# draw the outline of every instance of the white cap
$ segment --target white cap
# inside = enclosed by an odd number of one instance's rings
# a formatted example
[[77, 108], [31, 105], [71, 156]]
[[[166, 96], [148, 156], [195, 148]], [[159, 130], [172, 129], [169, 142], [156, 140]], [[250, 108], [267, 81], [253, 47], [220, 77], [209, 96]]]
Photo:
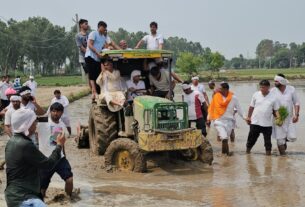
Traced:
[[184, 90], [186, 90], [192, 87], [191, 86], [190, 84], [182, 84], [182, 89]]
[[29, 78], [30, 79], [34, 79], [34, 76], [30, 75]]
[[17, 95], [13, 95], [10, 97], [10, 101], [20, 101], [21, 103], [21, 97]]
[[198, 76], [194, 76], [194, 78], [193, 76], [191, 80], [199, 80], [199, 77]]

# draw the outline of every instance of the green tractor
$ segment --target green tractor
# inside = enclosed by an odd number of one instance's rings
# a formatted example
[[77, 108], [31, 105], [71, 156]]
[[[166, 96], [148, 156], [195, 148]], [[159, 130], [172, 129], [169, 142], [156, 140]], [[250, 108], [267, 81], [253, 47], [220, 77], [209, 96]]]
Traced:
[[[199, 160], [205, 163], [211, 164], [213, 160], [213, 150], [208, 140], [202, 136], [201, 131], [194, 128], [189, 128], [188, 115], [188, 107], [186, 103], [182, 102], [175, 102], [168, 99], [145, 95], [136, 97], [133, 102], [131, 110], [126, 107], [125, 112], [111, 112], [103, 100], [93, 103], [90, 110], [88, 127], [81, 126], [79, 140], [80, 146], [88, 140], [91, 152], [98, 155], [104, 155], [106, 168], [109, 169], [115, 168], [122, 171], [146, 172], [146, 155], [153, 152], [176, 151], [188, 160]], [[143, 69], [143, 63], [149, 59], [153, 60], [157, 58], [168, 64], [169, 71], [171, 74], [171, 62], [172, 52], [163, 50], [110, 50], [102, 53], [103, 57], [112, 59], [116, 69], [119, 69], [122, 77], [129, 77], [133, 69], [142, 70], [142, 76], [148, 80], [148, 74]], [[132, 111], [127, 114], [126, 111]], [[173, 94], [171, 90], [169, 94]]]

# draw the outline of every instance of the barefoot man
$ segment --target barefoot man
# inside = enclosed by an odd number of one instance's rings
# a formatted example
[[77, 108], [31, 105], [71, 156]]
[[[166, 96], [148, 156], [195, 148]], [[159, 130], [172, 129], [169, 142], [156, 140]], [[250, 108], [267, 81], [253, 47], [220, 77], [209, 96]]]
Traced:
[[209, 126], [212, 120], [214, 123], [214, 125], [217, 131], [217, 133], [220, 138], [222, 142], [222, 153], [229, 155], [229, 150], [228, 139], [234, 126], [234, 110], [236, 110], [239, 115], [245, 120], [243, 117], [243, 113], [240, 106], [239, 102], [237, 98], [229, 89], [229, 84], [223, 81], [220, 85], [220, 92], [215, 93], [209, 106], [208, 111], [207, 125]]
[[292, 142], [296, 141], [296, 132], [295, 123], [297, 123], [299, 117], [300, 103], [298, 98], [294, 87], [290, 85], [288, 81], [283, 74], [279, 74], [274, 78], [275, 82], [275, 87], [271, 89], [271, 93], [273, 93], [278, 99], [280, 107], [285, 107], [289, 113], [287, 118], [286, 118], [281, 126], [274, 125], [273, 137], [276, 138], [279, 152], [280, 152], [280, 155], [285, 155], [287, 147], [287, 142]]

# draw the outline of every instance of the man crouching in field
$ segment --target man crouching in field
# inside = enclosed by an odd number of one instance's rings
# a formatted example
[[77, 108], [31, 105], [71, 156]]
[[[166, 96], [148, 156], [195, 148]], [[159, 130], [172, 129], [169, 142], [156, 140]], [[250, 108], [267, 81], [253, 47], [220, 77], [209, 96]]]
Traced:
[[[58, 134], [62, 133], [65, 128], [65, 125], [60, 119], [63, 113], [64, 109], [63, 105], [57, 102], [50, 105], [50, 116], [46, 122], [40, 122], [38, 127], [39, 149], [45, 156], [49, 156], [56, 146], [56, 138]], [[48, 187], [52, 177], [55, 172], [65, 181], [65, 192], [70, 196], [72, 195], [73, 185], [73, 174], [71, 170], [71, 166], [65, 156], [65, 149], [61, 154], [61, 158], [52, 170], [41, 170], [40, 175], [41, 193], [45, 198], [46, 191]]]

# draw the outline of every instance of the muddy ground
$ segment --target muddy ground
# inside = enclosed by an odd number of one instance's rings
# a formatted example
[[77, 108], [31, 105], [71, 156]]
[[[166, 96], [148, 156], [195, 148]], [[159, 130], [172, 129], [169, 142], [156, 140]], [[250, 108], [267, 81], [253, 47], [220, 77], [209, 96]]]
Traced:
[[[220, 155], [220, 145], [214, 137], [215, 132], [212, 127], [209, 132], [213, 148], [215, 152], [212, 166], [204, 165], [198, 162], [190, 162], [171, 160], [165, 157], [161, 157], [153, 162], [149, 162], [148, 172], [142, 174], [117, 172], [108, 174], [103, 167], [103, 157], [92, 156], [88, 149], [77, 149], [73, 138], [68, 140], [66, 146], [67, 157], [73, 168], [75, 187], [80, 189], [80, 193], [71, 201], [66, 198], [62, 192], [64, 184], [56, 174], [53, 178], [46, 201], [51, 207], [60, 206], [156, 206], [162, 207], [207, 206], [227, 207], [244, 206], [250, 207], [265, 206], [304, 206], [305, 200], [305, 145], [303, 136], [305, 127], [303, 109], [298, 127], [299, 140], [295, 143], [288, 143], [288, 157], [279, 157], [274, 140], [272, 156], [266, 157], [261, 136], [250, 155], [245, 154], [245, 146], [248, 130], [248, 126], [239, 119], [236, 131], [236, 142], [230, 144], [230, 149], [235, 153], [229, 157]], [[88, 96], [71, 104], [69, 109], [72, 119], [74, 134], [77, 123], [86, 124], [90, 105]], [[252, 94], [256, 89], [256, 84], [236, 83], [231, 86], [240, 99], [242, 107], [246, 112]], [[0, 187], [0, 206], [5, 206], [4, 196], [3, 192], [5, 188], [5, 171], [1, 171], [0, 176], [2, 183]], [[0, 142], [0, 157], [4, 157], [4, 148], [8, 138], [2, 135]], [[299, 84], [298, 91], [302, 102], [305, 103], [305, 85]]]

